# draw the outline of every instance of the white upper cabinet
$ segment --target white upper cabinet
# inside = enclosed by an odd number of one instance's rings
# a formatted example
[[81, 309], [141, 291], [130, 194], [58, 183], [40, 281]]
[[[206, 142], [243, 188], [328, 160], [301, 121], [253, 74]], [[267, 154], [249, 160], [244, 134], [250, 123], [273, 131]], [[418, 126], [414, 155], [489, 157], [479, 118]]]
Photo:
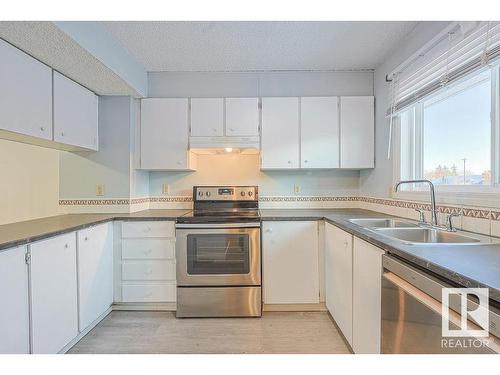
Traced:
[[31, 258], [31, 300], [32, 322], [32, 349], [34, 354], [45, 354], [58, 353], [72, 340], [78, 335], [77, 275], [76, 254], [76, 236], [73, 232], [30, 244]]
[[259, 102], [258, 98], [226, 98], [225, 106], [226, 116], [226, 136], [237, 136], [241, 137], [252, 136], [256, 137], [259, 136]]
[[0, 129], [6, 130], [52, 141], [52, 69], [4, 41], [0, 39]]
[[78, 274], [79, 286], [78, 290], [79, 300], [79, 316], [80, 332], [88, 327], [104, 313], [111, 305], [113, 301], [113, 232], [111, 223], [106, 223], [89, 228], [81, 230], [77, 232], [78, 244]]
[[265, 221], [263, 225], [262, 237], [263, 271], [263, 286], [264, 304], [298, 304], [319, 303], [319, 266], [318, 243], [318, 223], [314, 221]]
[[54, 141], [73, 146], [94, 150], [98, 150], [98, 98], [94, 93], [59, 73], [54, 71], [53, 83], [54, 97]]
[[261, 141], [261, 169], [286, 169], [291, 168], [295, 169], [300, 167], [299, 158], [299, 99], [295, 97], [276, 97], [272, 98], [262, 98], [262, 118]]
[[0, 251], [0, 299], [1, 303], [0, 314], [0, 354], [24, 354], [29, 353], [29, 316], [28, 293], [28, 269], [25, 260], [26, 246], [19, 247]]
[[190, 170], [194, 169], [194, 158], [188, 150], [189, 126], [189, 115], [188, 98], [150, 98], [141, 100], [141, 157], [140, 163], [141, 169], [174, 170]]
[[341, 150], [340, 165], [341, 168], [350, 168], [355, 169], [374, 168], [374, 96], [347, 96], [341, 97], [340, 112], [341, 123], [340, 132], [340, 145]]
[[224, 98], [191, 98], [191, 136], [216, 137], [224, 135]]
[[339, 168], [339, 124], [338, 101], [338, 97], [303, 97], [301, 100], [301, 164], [301, 168]]

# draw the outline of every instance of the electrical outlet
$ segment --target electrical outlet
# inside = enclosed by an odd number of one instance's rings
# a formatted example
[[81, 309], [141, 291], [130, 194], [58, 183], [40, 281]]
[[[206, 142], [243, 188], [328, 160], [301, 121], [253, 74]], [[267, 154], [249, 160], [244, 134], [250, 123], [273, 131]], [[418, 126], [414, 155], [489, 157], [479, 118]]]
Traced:
[[300, 194], [301, 192], [301, 186], [297, 184], [294, 184], [294, 194]]
[[169, 184], [165, 183], [163, 184], [162, 185], [162, 194], [167, 195], [169, 194]]
[[96, 196], [104, 196], [105, 194], [105, 186], [102, 184], [97, 184], [96, 187]]

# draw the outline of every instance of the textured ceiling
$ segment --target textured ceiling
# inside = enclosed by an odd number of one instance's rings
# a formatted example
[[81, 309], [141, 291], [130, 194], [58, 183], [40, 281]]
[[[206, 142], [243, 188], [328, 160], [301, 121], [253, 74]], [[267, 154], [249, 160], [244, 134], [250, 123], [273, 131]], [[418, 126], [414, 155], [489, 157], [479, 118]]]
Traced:
[[100, 95], [121, 95], [140, 96], [135, 89], [131, 88], [124, 80], [58, 28], [53, 22], [25, 22], [1, 21], [0, 26], [0, 37], [72, 79]]
[[342, 21], [320, 22], [215, 22], [118, 21], [102, 23], [124, 47], [149, 71], [240, 71], [263, 70], [342, 70], [375, 69], [409, 32], [416, 26], [417, 22], [382, 22], [362, 21], [352, 22]]

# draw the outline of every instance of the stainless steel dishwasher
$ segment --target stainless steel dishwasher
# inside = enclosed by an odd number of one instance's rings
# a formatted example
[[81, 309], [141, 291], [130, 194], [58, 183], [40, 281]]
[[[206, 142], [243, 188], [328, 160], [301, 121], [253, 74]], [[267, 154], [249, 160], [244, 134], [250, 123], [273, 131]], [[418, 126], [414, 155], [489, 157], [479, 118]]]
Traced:
[[[470, 336], [450, 341], [442, 335], [442, 289], [452, 287], [439, 279], [416, 268], [390, 255], [383, 255], [383, 261], [382, 292], [381, 353], [420, 353], [424, 354], [441, 353], [456, 354], [475, 353], [498, 353], [500, 348], [500, 310], [490, 304], [489, 311], [489, 329], [488, 346], [478, 344], [477, 340], [472, 341]], [[455, 314], [455, 320], [450, 318], [449, 329], [458, 329], [460, 322], [460, 299], [457, 294], [455, 299], [450, 298], [449, 305], [449, 312], [451, 318]], [[477, 302], [471, 297], [466, 301], [470, 311], [477, 307]], [[467, 321], [468, 325], [480, 328], [473, 322]]]

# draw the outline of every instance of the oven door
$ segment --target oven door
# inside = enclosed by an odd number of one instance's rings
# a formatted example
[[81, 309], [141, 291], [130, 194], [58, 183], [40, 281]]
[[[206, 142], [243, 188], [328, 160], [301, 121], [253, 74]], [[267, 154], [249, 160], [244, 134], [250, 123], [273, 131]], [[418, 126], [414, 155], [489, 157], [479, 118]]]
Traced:
[[178, 225], [176, 231], [176, 258], [177, 286], [225, 286], [229, 285], [248, 286], [261, 285], [260, 225], [255, 223], [256, 227], [250, 227], [254, 224], [186, 224]]

